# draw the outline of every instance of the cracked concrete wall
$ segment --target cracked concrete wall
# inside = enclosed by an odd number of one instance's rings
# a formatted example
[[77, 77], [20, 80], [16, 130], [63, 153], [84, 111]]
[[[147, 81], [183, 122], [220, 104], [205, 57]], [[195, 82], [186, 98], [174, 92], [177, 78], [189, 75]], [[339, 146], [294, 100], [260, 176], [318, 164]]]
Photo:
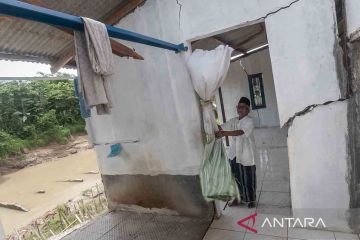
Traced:
[[249, 0], [224, 0], [220, 1], [216, 0], [178, 0], [182, 3], [181, 24], [181, 30], [183, 33], [184, 39], [188, 40], [191, 39], [203, 38], [206, 36], [212, 35], [217, 32], [224, 32], [224, 30], [229, 30], [240, 26], [252, 21], [259, 20], [271, 12], [288, 5], [295, 0], [259, 0], [255, 1]]
[[[112, 116], [92, 116], [90, 123], [96, 142], [107, 142], [123, 140], [140, 139], [138, 143], [124, 144], [124, 150], [119, 157], [108, 158], [109, 144], [96, 147], [106, 192], [113, 208], [122, 204], [171, 209], [186, 215], [195, 208], [202, 214], [202, 208], [206, 207], [199, 194], [199, 183], [196, 177], [200, 166], [203, 147], [201, 131], [201, 118], [198, 102], [185, 66], [183, 56], [189, 53], [178, 54], [165, 50], [123, 41], [126, 45], [133, 47], [146, 58], [143, 62], [116, 57], [116, 71], [111, 80], [113, 111]], [[148, 0], [144, 5], [123, 19], [118, 26], [168, 41], [178, 43], [230, 30], [268, 15], [265, 20], [270, 48], [279, 115], [281, 124], [285, 123], [294, 114], [313, 104], [319, 104], [332, 100], [336, 100], [341, 96], [333, 51], [335, 43], [334, 28], [334, 5], [332, 1], [291, 0], [277, 0], [273, 1], [227, 0], [222, 1], [212, 0]], [[296, 119], [289, 139], [296, 154], [289, 153], [290, 160], [313, 175], [311, 161], [316, 161], [316, 166], [334, 164], [339, 167], [329, 176], [330, 171], [319, 168], [318, 176], [329, 178], [341, 185], [346, 180], [341, 171], [346, 165], [346, 144], [342, 140], [346, 134], [346, 122], [343, 115], [336, 118], [336, 111], [343, 113], [342, 107], [346, 108], [347, 102], [341, 102], [317, 107], [310, 113]], [[295, 178], [291, 187], [302, 193], [293, 198], [293, 205], [300, 206], [309, 204], [308, 194], [313, 188], [306, 178], [303, 183]], [[186, 192], [187, 209], [180, 198], [173, 197], [177, 200], [166, 200], [165, 196], [176, 196], [176, 192]], [[303, 140], [312, 137], [310, 132], [318, 132], [322, 134], [315, 148], [311, 147], [312, 141]], [[332, 139], [342, 139], [334, 148], [326, 147], [328, 137]], [[313, 199], [317, 203], [329, 201], [314, 193]], [[294, 166], [290, 174], [300, 178], [301, 172]], [[308, 149], [312, 149], [312, 155], [298, 155]], [[332, 187], [326, 185], [321, 188], [326, 193], [330, 192]], [[167, 181], [174, 183], [178, 187], [168, 188]], [[136, 186], [131, 184], [133, 177], [137, 179]], [[306, 137], [302, 134], [303, 130], [309, 131]], [[332, 153], [338, 157], [329, 159]], [[150, 191], [156, 185], [158, 191]], [[140, 198], [142, 192], [146, 192], [146, 196]], [[325, 119], [327, 124], [319, 124]], [[331, 133], [330, 126], [336, 130]], [[337, 206], [343, 207], [344, 201]], [[336, 188], [332, 194], [337, 194]], [[120, 187], [124, 183], [128, 186]]]
[[[173, 174], [196, 175], [200, 164], [203, 148], [201, 128], [201, 118], [197, 99], [181, 55], [170, 51], [134, 43], [130, 44], [124, 41], [125, 44], [134, 48], [144, 57], [145, 61], [138, 61], [130, 59], [116, 57], [116, 64], [115, 73], [110, 79], [113, 107], [111, 116], [95, 116], [91, 119], [97, 142], [111, 142], [125, 140], [139, 139], [138, 143], [124, 143], [124, 150], [120, 156], [112, 158], [107, 158], [110, 145], [102, 145], [96, 146], [99, 158], [102, 173], [111, 175], [120, 174], [144, 174], [148, 175], [167, 174]], [[173, 42], [180, 42], [180, 36], [178, 30], [173, 28], [178, 26], [178, 9], [175, 1], [168, 7], [169, 1], [147, 1], [144, 5], [122, 20], [117, 26], [161, 39], [166, 39]]]
[[273, 72], [279, 112], [280, 124], [282, 125], [297, 112], [298, 112], [310, 105], [323, 103], [332, 100], [337, 100], [340, 96], [339, 84], [336, 69], [336, 63], [333, 53], [333, 47], [336, 40], [334, 33], [334, 25], [336, 20], [334, 18], [334, 5], [333, 1], [323, 1], [301, 0], [287, 9], [270, 16], [266, 20], [267, 35], [269, 43], [270, 55], [273, 68]]
[[329, 228], [349, 231], [346, 217], [341, 217], [341, 214], [335, 216], [335, 212], [344, 214], [348, 210], [350, 198], [348, 188], [347, 178], [348, 170], [346, 163], [347, 155], [347, 136], [348, 132], [347, 117], [347, 101], [337, 102], [324, 106], [319, 106], [312, 111], [302, 116], [296, 117], [288, 131], [288, 145], [290, 176], [291, 195], [293, 211], [296, 215], [296, 210], [313, 209], [315, 213], [321, 209], [327, 209], [331, 218], [324, 220]]
[[[351, 222], [346, 216], [350, 207], [350, 196], [348, 178], [348, 125], [347, 112], [348, 102], [343, 99], [345, 93], [344, 89], [347, 79], [341, 66], [341, 56], [337, 38], [337, 29], [334, 1], [321, 1], [301, 0], [286, 10], [273, 15], [266, 19], [266, 24], [280, 118], [281, 125], [289, 121], [288, 140], [290, 167], [290, 179], [292, 204], [294, 215], [297, 216], [298, 210], [311, 209], [315, 211], [326, 208], [330, 217], [326, 219], [328, 229], [346, 231], [354, 231], [349, 226]], [[287, 22], [283, 19], [294, 19]]]
[[[87, 127], [93, 134], [95, 143], [104, 143], [140, 139], [135, 143], [123, 143], [124, 148], [120, 156], [108, 158], [110, 145], [97, 145], [96, 148], [100, 169], [105, 187], [105, 192], [110, 202], [110, 207], [114, 209], [124, 204], [132, 206], [136, 205], [148, 208], [161, 208], [175, 211], [181, 214], [203, 215], [212, 210], [201, 197], [198, 175], [203, 149], [201, 119], [199, 104], [192, 86], [183, 58], [186, 53], [178, 54], [165, 50], [123, 41], [128, 46], [135, 48], [146, 60], [142, 61], [116, 57], [115, 73], [110, 80], [113, 107], [111, 116], [92, 116]], [[271, 11], [291, 2], [282, 0], [274, 1], [261, 1], [255, 2], [246, 0], [238, 1], [230, 0], [218, 2], [180, 0], [176, 1], [162, 0], [147, 0], [145, 4], [123, 19], [117, 26], [178, 44], [199, 35], [235, 26], [262, 16]], [[165, 196], [177, 196], [170, 199]], [[184, 198], [187, 204], [184, 208]], [[168, 182], [173, 184], [169, 188]], [[180, 192], [186, 195], [179, 196]], [[156, 191], [151, 191], [156, 186]], [[136, 178], [135, 182], [130, 180]]]
[[[164, 174], [184, 174], [192, 175], [198, 173], [203, 148], [201, 132], [201, 119], [198, 102], [192, 88], [192, 84], [184, 64], [183, 54], [178, 54], [165, 50], [134, 43], [123, 41], [126, 45], [134, 48], [145, 57], [145, 61], [135, 61], [131, 59], [116, 58], [117, 67], [115, 74], [110, 78], [114, 106], [112, 116], [94, 116], [90, 119], [96, 142], [104, 143], [122, 140], [141, 139], [138, 143], [124, 144], [124, 156], [110, 159], [105, 156], [110, 146], [96, 146], [102, 172], [109, 174], [147, 174], [151, 175]], [[297, 1], [287, 1], [283, 0], [269, 1], [228, 0], [220, 2], [212, 0], [212, 4], [203, 0], [192, 1], [188, 0], [173, 1], [163, 0], [147, 0], [144, 5], [123, 19], [118, 26], [161, 39], [177, 43], [205, 34], [210, 34], [221, 29], [224, 31], [261, 17]], [[274, 16], [295, 7], [298, 2], [289, 8], [278, 12]], [[285, 38], [281, 42], [287, 43], [289, 39]], [[225, 19], [223, 12], [227, 13]]]
[[[337, 38], [337, 27], [334, 1], [323, 1], [301, 0], [270, 6], [273, 2], [269, 1], [262, 6], [255, 6], [259, 1], [252, 1], [243, 5], [241, 10], [235, 7], [235, 1], [231, 6], [216, 6], [216, 12], [208, 9], [202, 1], [195, 1], [195, 6], [183, 0], [182, 24], [184, 31], [184, 35], [194, 39], [205, 37], [217, 32], [221, 32], [267, 15], [265, 19], [279, 113], [281, 126], [300, 112], [304, 116], [297, 116], [289, 130], [288, 141], [290, 145], [289, 157], [292, 164], [290, 168], [292, 200], [292, 207], [296, 209], [320, 209], [331, 208], [333, 211], [328, 220], [330, 230], [354, 231], [348, 227], [354, 222], [346, 218], [350, 205], [349, 183], [347, 181], [348, 173], [347, 110], [348, 102], [343, 99], [345, 95], [344, 87], [347, 80], [341, 67], [341, 56]], [[201, 3], [203, 8], [200, 14], [192, 18], [186, 17], [200, 10]], [[282, 6], [282, 10], [270, 15], [266, 14], [273, 11]], [[253, 13], [253, 18], [247, 18], [249, 12]], [[238, 17], [230, 13], [237, 12]], [[290, 7], [284, 7], [293, 3]]]
[[[163, 212], [187, 215], [205, 216], [212, 213], [212, 206], [205, 202], [201, 195], [200, 182], [198, 176], [199, 168], [202, 158], [203, 146], [201, 126], [201, 118], [198, 101], [181, 54], [176, 54], [170, 51], [123, 41], [126, 45], [134, 48], [146, 59], [142, 61], [116, 57], [115, 62], [115, 72], [109, 81], [111, 86], [112, 114], [108, 116], [98, 116], [92, 115], [90, 123], [95, 142], [103, 143], [139, 139], [137, 143], [123, 143], [123, 150], [119, 156], [113, 157], [108, 157], [110, 145], [97, 145], [96, 149], [100, 169], [110, 209], [130, 208], [143, 210], [156, 208]], [[175, 1], [154, 1], [150, 0], [121, 21], [117, 26], [147, 35], [177, 43], [181, 41], [181, 34], [178, 30], [178, 6]]]

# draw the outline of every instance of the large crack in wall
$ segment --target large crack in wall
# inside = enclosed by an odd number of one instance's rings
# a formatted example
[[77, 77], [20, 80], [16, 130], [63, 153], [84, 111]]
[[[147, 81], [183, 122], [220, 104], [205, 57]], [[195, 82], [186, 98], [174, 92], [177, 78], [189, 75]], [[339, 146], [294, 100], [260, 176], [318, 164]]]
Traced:
[[287, 5], [282, 7], [280, 7], [277, 9], [268, 13], [264, 16], [253, 20], [249, 22], [254, 22], [259, 20], [263, 20], [267, 18], [268, 16], [278, 13], [278, 12], [291, 7], [294, 4], [302, 0], [296, 0], [291, 2]]
[[181, 18], [182, 4], [178, 1], [180, 0], [176, 0], [176, 3], [179, 7], [178, 17], [179, 21], [179, 28], [181, 28]]
[[[325, 106], [335, 102], [341, 102], [349, 99], [348, 87], [347, 87], [349, 79], [346, 68], [344, 66], [342, 61], [344, 52], [340, 46], [338, 36], [336, 16], [334, 13], [334, 20], [333, 31], [335, 36], [335, 40], [334, 44], [333, 53], [335, 59], [335, 63], [337, 75], [339, 83], [340, 93], [340, 98], [335, 100], [330, 100], [323, 103], [313, 104], [307, 106], [302, 110], [296, 113], [286, 121], [283, 127], [290, 127], [296, 117], [305, 115], [313, 110], [319, 106]], [[270, 16], [290, 7], [301, 0], [294, 0], [287, 5], [279, 8], [266, 14], [265, 16], [255, 19], [254, 21], [265, 19]]]
[[[323, 103], [315, 103], [307, 106], [302, 110], [297, 112], [286, 121], [284, 125], [286, 127], [291, 127], [293, 122], [296, 117], [302, 116], [312, 111], [316, 108], [320, 106], [325, 106], [337, 102], [341, 102], [349, 99], [350, 95], [348, 89], [349, 80], [347, 71], [343, 63], [343, 58], [344, 52], [341, 47], [338, 36], [338, 30], [336, 17], [335, 13], [333, 14], [334, 18], [333, 31], [335, 38], [333, 49], [333, 53], [335, 60], [335, 64], [338, 82], [339, 87], [340, 91], [340, 97], [337, 99], [327, 101]], [[295, 1], [288, 5], [290, 6], [297, 1]]]
[[319, 104], [313, 104], [306, 107], [302, 110], [298, 112], [297, 112], [291, 117], [290, 117], [284, 125], [286, 127], [291, 127], [291, 126], [293, 122], [296, 117], [302, 116], [314, 110], [316, 107], [329, 105], [329, 104], [337, 102], [341, 102], [346, 100], [349, 98], [338, 98], [340, 99], [327, 101], [326, 102]]

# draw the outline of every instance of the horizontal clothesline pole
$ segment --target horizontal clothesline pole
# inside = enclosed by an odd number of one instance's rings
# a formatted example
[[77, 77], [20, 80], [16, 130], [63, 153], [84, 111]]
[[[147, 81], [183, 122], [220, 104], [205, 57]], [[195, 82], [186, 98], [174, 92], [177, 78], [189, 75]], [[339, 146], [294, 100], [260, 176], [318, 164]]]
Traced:
[[58, 81], [73, 80], [74, 77], [70, 76], [68, 77], [0, 77], [0, 82], [3, 81], [37, 81], [41, 80], [46, 81]]
[[[5, 15], [31, 20], [47, 24], [70, 29], [78, 31], [84, 31], [84, 23], [80, 17], [45, 8], [22, 2], [14, 0], [0, 0], [0, 14]], [[115, 38], [147, 45], [160, 48], [171, 50], [177, 52], [186, 51], [187, 47], [183, 43], [179, 44], [175, 44], [154, 38], [134, 32], [130, 31], [120, 28], [109, 25], [105, 25], [108, 31], [109, 36]]]

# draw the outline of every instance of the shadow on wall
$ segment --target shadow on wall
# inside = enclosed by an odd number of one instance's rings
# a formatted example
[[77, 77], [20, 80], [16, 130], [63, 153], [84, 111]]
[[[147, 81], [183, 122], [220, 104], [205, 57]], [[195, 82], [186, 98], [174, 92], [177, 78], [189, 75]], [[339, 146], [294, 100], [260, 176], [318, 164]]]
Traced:
[[202, 196], [199, 176], [171, 175], [159, 175], [155, 176], [143, 175], [102, 175], [103, 182], [110, 209], [114, 210], [127, 209], [136, 209], [136, 205], [145, 208], [157, 209], [163, 212], [167, 212], [171, 214], [179, 214], [184, 216], [205, 217], [212, 218], [214, 211], [212, 203], [207, 203]]

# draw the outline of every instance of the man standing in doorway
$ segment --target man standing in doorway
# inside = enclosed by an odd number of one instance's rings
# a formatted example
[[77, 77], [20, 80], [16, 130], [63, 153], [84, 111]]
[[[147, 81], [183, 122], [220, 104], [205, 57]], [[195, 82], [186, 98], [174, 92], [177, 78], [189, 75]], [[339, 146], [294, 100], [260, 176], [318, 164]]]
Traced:
[[215, 133], [216, 138], [220, 138], [226, 136], [230, 137], [230, 148], [228, 153], [228, 157], [230, 160], [231, 168], [236, 180], [239, 190], [241, 196], [241, 200], [236, 199], [228, 205], [231, 206], [238, 205], [242, 203], [247, 203], [249, 208], [254, 208], [256, 205], [256, 176], [255, 153], [256, 154], [254, 137], [253, 133], [254, 129], [254, 123], [252, 118], [248, 116], [250, 109], [250, 101], [247, 97], [242, 97], [237, 104], [237, 109], [238, 117], [233, 118], [218, 127], [220, 130]]

